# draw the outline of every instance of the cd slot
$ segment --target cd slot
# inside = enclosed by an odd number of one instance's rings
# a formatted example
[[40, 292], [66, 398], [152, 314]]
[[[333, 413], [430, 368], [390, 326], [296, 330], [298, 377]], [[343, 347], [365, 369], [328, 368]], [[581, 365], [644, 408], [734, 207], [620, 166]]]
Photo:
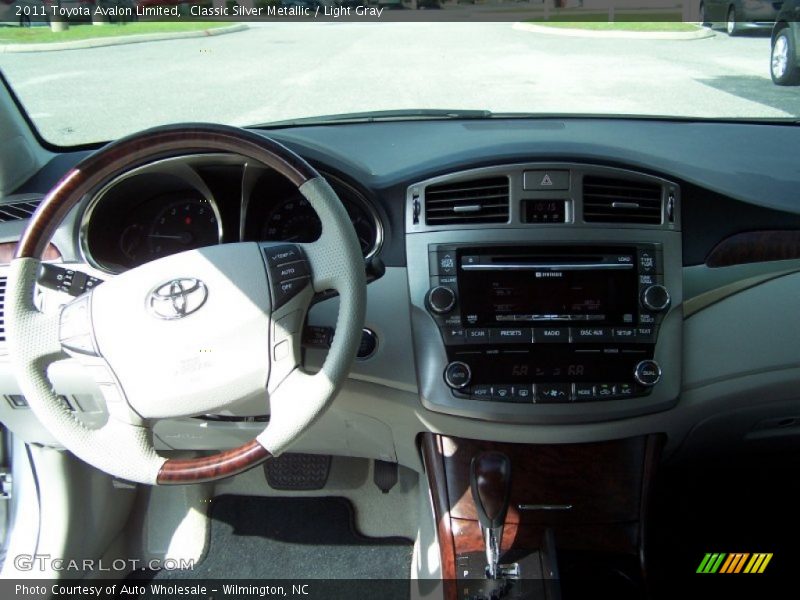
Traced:
[[634, 264], [606, 263], [554, 263], [519, 262], [515, 263], [492, 263], [486, 264], [480, 263], [462, 264], [462, 269], [468, 271], [538, 271], [542, 270], [563, 271], [611, 270], [629, 270], [634, 268]]

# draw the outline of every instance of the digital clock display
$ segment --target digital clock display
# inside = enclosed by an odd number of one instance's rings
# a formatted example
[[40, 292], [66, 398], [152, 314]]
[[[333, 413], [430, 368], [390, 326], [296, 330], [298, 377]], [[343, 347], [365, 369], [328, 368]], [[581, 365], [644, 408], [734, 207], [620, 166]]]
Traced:
[[562, 223], [566, 222], [566, 201], [562, 200], [523, 200], [523, 210], [522, 212], [527, 223]]

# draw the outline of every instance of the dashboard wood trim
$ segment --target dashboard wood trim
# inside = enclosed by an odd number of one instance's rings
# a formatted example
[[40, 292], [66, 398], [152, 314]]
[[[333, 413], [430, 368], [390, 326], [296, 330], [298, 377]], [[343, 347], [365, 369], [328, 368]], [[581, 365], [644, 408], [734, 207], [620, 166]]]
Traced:
[[[4, 242], [0, 244], [0, 264], [9, 264], [13, 258], [17, 246], [17, 242]], [[61, 259], [62, 255], [58, 248], [52, 243], [45, 248], [45, 250], [41, 260], [48, 261], [57, 261]]]
[[708, 267], [717, 268], [759, 262], [767, 262], [796, 259], [800, 258], [800, 231], [794, 230], [762, 230], [738, 233], [722, 240], [707, 255], [705, 262]]

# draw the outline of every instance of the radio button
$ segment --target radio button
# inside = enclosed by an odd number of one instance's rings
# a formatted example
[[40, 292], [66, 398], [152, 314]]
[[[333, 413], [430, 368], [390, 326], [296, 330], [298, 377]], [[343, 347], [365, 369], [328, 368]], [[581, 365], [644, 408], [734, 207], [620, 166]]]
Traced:
[[537, 343], [569, 343], [569, 328], [563, 327], [552, 327], [550, 328], [534, 328], [533, 340]]
[[490, 336], [490, 330], [485, 328], [469, 328], [465, 330], [466, 332], [466, 343], [488, 343], [491, 341]]
[[532, 402], [533, 398], [532, 385], [515, 385], [513, 388], [513, 396], [516, 402]]
[[492, 399], [492, 385], [476, 385], [472, 387], [471, 399], [475, 400], [479, 400], [488, 401]]
[[494, 328], [490, 330], [490, 338], [493, 342], [502, 343], [523, 343], [527, 344], [532, 342], [532, 333], [530, 328]]
[[654, 324], [656, 320], [655, 315], [647, 312], [642, 312], [639, 316], [639, 323], [645, 325]]
[[592, 401], [595, 399], [594, 394], [594, 386], [591, 384], [580, 383], [576, 383], [574, 391], [575, 395], [575, 400], [580, 402], [583, 401]]
[[571, 384], [536, 384], [536, 403], [558, 403], [569, 402], [571, 395]]
[[636, 329], [632, 327], [616, 327], [612, 329], [612, 336], [613, 340], [618, 341], [625, 341], [634, 342], [636, 339]]
[[433, 288], [429, 291], [427, 299], [428, 305], [433, 312], [440, 315], [448, 313], [455, 307], [456, 301], [456, 297], [455, 293], [451, 288], [443, 286], [438, 286]]
[[611, 341], [612, 336], [610, 328], [600, 327], [576, 327], [571, 330], [572, 343], [599, 342]]
[[644, 360], [637, 364], [634, 371], [634, 377], [637, 382], [644, 386], [650, 387], [658, 383], [661, 377], [661, 369], [657, 362], [650, 360]]
[[507, 401], [513, 401], [513, 387], [510, 385], [494, 385], [493, 388], [492, 399], [496, 401], [506, 402]]
[[465, 388], [471, 382], [471, 370], [467, 364], [459, 361], [455, 361], [448, 364], [444, 372], [444, 379], [448, 386], [456, 390]]

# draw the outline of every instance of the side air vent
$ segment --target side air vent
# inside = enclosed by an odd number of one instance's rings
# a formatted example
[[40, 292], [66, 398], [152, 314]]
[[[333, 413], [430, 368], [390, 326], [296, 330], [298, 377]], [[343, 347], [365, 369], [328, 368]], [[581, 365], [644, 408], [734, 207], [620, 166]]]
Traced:
[[0, 277], [0, 343], [5, 344], [6, 339], [5, 330], [5, 323], [4, 314], [6, 290], [7, 281], [7, 277], [3, 276], [4, 277]]
[[34, 213], [40, 202], [40, 200], [28, 201], [14, 202], [6, 204], [0, 204], [0, 222], [6, 222], [18, 220], [27, 219]]
[[508, 177], [502, 176], [428, 186], [425, 191], [425, 221], [427, 225], [477, 224], [482, 223], [506, 223], [509, 218], [509, 182]]
[[607, 223], [662, 224], [662, 189], [660, 185], [633, 180], [591, 176], [586, 176], [583, 180], [583, 216], [585, 222]]

